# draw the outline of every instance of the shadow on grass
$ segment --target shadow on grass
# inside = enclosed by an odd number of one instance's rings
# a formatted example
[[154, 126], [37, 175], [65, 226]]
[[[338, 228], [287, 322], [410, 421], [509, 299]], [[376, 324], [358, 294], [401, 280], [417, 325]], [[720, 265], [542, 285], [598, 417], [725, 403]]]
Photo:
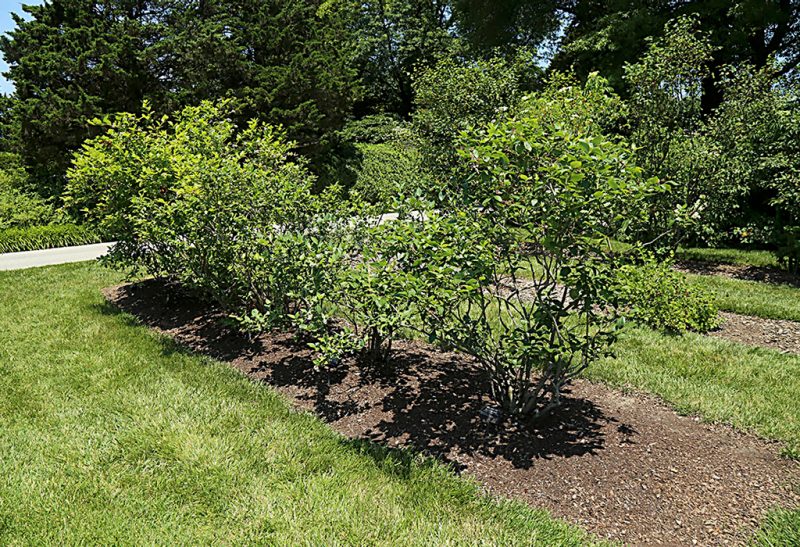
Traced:
[[169, 353], [188, 350], [224, 361], [230, 361], [256, 355], [263, 350], [261, 339], [246, 337], [224, 324], [226, 313], [209, 305], [190, 293], [156, 279], [124, 285], [103, 291], [107, 300], [98, 306], [101, 314], [128, 315], [125, 320], [133, 324], [144, 325], [167, 335], [178, 343], [166, 344], [165, 350]]
[[720, 275], [738, 280], [751, 281], [774, 285], [788, 285], [794, 287], [800, 287], [800, 277], [789, 272], [777, 268], [735, 264], [729, 264], [722, 262], [687, 260], [678, 260], [676, 264], [683, 272], [699, 275]]

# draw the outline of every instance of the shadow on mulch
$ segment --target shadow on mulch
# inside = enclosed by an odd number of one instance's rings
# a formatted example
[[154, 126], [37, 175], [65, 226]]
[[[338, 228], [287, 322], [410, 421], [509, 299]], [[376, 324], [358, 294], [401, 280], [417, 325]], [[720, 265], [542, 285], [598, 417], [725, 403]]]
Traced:
[[800, 287], [800, 277], [780, 269], [737, 264], [730, 264], [715, 262], [689, 261], [676, 261], [675, 266], [679, 271], [700, 275], [718, 275], [735, 279], [778, 285], [788, 285]]
[[171, 335], [178, 344], [165, 346], [170, 353], [184, 348], [232, 363], [245, 374], [291, 394], [303, 407], [332, 422], [357, 414], [374, 424], [360, 437], [379, 442], [403, 438], [403, 445], [448, 463], [458, 472], [466, 467], [448, 456], [453, 453], [504, 459], [517, 468], [528, 469], [536, 459], [575, 456], [597, 452], [605, 446], [602, 425], [617, 421], [608, 417], [589, 399], [571, 396], [569, 388], [565, 391], [566, 401], [563, 411], [535, 423], [513, 421], [494, 426], [483, 423], [479, 417], [480, 410], [491, 403], [484, 388], [487, 384], [483, 371], [474, 366], [465, 366], [464, 358], [410, 342], [399, 344], [399, 350], [389, 367], [361, 367], [352, 360], [327, 370], [314, 371], [309, 349], [284, 332], [249, 339], [223, 324], [224, 314], [216, 309], [201, 305], [197, 300], [173, 287], [165, 287], [154, 279], [140, 284], [121, 286], [104, 309], [104, 313], [128, 312], [145, 325]]
[[481, 422], [478, 412], [489, 403], [484, 373], [464, 355], [440, 351], [417, 342], [399, 342], [393, 364], [383, 370], [350, 361], [328, 371], [313, 371], [311, 351], [286, 333], [272, 333], [249, 339], [222, 325], [223, 314], [156, 280], [104, 290], [109, 303], [104, 313], [128, 312], [139, 321], [171, 337], [178, 345], [165, 344], [165, 351], [195, 351], [227, 362], [249, 377], [275, 387], [303, 410], [314, 412], [349, 439], [348, 445], [381, 463], [392, 455], [391, 474], [408, 477], [414, 450], [429, 455], [476, 479], [491, 493], [522, 499], [578, 524], [599, 535], [632, 544], [715, 544], [745, 541], [770, 507], [800, 503], [792, 484], [800, 484], [798, 464], [779, 458], [778, 446], [724, 427], [699, 423], [696, 419], [680, 416], [650, 396], [624, 394], [600, 384], [578, 381], [568, 391], [564, 408], [543, 422], [508, 421], [494, 427]]

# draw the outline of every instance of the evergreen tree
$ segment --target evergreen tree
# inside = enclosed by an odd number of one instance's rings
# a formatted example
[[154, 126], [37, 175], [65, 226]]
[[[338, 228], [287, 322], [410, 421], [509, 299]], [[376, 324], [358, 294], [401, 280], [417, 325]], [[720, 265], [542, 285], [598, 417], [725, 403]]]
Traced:
[[561, 24], [559, 5], [556, 0], [542, 0], [534, 2], [527, 0], [454, 0], [452, 9], [460, 33], [469, 44], [472, 50], [481, 55], [486, 56], [502, 53], [513, 55], [517, 47], [537, 48], [555, 34]]
[[102, 113], [138, 109], [147, 91], [154, 89], [158, 84], [148, 71], [144, 53], [150, 44], [157, 40], [157, 26], [149, 21], [159, 6], [147, 0], [52, 0], [40, 6], [23, 6], [31, 20], [14, 14], [16, 29], [0, 39], [0, 47], [10, 67], [6, 75], [16, 85], [15, 100], [12, 116], [19, 132], [17, 144], [20, 152], [38, 184], [38, 190], [45, 195], [54, 195], [60, 192], [70, 151], [76, 149], [91, 132], [85, 121]]
[[54, 0], [39, 6], [25, 6], [30, 21], [15, 15], [16, 29], [0, 41], [0, 48], [10, 66], [7, 76], [16, 85], [14, 117], [19, 129], [19, 147], [43, 194], [58, 195], [71, 153], [93, 132], [88, 119], [117, 111], [137, 112], [146, 98], [158, 112], [169, 112], [205, 99], [234, 98], [234, 108], [242, 121], [254, 117], [284, 126], [301, 151], [315, 157], [324, 149], [328, 135], [342, 127], [359, 93], [353, 50], [344, 47], [350, 31], [341, 11], [322, 8], [322, 1], [264, 0]]
[[331, 0], [325, 4], [340, 13], [349, 28], [351, 42], [347, 45], [355, 53], [355, 61], [364, 90], [364, 95], [358, 106], [359, 113], [390, 112], [408, 118], [412, 111], [414, 99], [412, 81], [415, 73], [434, 64], [435, 60], [444, 56], [457, 54], [463, 51], [461, 42], [456, 36], [451, 2], [444, 0]]

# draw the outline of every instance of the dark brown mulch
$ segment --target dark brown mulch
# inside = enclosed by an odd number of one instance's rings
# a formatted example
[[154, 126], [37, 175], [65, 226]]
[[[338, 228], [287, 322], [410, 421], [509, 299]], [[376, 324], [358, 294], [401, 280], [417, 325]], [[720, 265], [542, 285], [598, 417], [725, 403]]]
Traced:
[[748, 265], [727, 264], [723, 263], [694, 261], [675, 261], [675, 269], [682, 272], [703, 275], [717, 275], [737, 279], [762, 282], [772, 284], [785, 284], [800, 287], [800, 277], [783, 270], [775, 268], [760, 267]]
[[314, 373], [309, 352], [287, 335], [265, 335], [249, 341], [219, 325], [220, 314], [166, 291], [156, 283], [107, 289], [106, 296], [115, 305], [191, 349], [225, 360], [253, 379], [266, 382], [288, 396], [299, 408], [315, 412], [347, 437], [368, 439], [388, 445], [409, 447], [448, 462], [458, 471], [473, 477], [493, 493], [521, 499], [582, 526], [599, 535], [633, 544], [723, 544], [744, 542], [768, 509], [776, 505], [792, 506], [800, 504], [800, 493], [792, 489], [800, 480], [800, 465], [778, 457], [779, 446], [719, 425], [702, 424], [695, 418], [680, 416], [650, 396], [625, 394], [601, 385], [579, 380], [569, 392], [565, 408], [556, 416], [536, 425], [506, 422], [503, 427], [484, 425], [477, 414], [488, 402], [483, 375], [470, 360], [456, 354], [438, 351], [419, 343], [401, 342], [391, 370], [380, 371], [347, 362], [332, 371]]
[[773, 349], [786, 353], [800, 354], [800, 322], [785, 320], [778, 320], [747, 316], [726, 312], [720, 312], [723, 321], [719, 328], [708, 333], [708, 335], [749, 345]]

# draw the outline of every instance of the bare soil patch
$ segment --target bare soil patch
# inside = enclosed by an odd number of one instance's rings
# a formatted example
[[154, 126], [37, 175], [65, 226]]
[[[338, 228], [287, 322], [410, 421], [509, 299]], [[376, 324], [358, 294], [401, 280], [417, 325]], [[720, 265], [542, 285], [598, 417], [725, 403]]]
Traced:
[[783, 353], [800, 354], [800, 322], [785, 320], [775, 320], [736, 314], [728, 312], [719, 312], [724, 322], [716, 329], [708, 333], [708, 335], [749, 345], [774, 349]]
[[772, 284], [785, 284], [800, 287], [800, 278], [788, 272], [775, 268], [760, 267], [749, 265], [719, 263], [715, 262], [687, 261], [676, 261], [674, 268], [681, 272], [702, 275], [718, 275], [734, 279], [762, 282]]
[[746, 541], [768, 508], [800, 505], [800, 493], [793, 488], [800, 482], [800, 464], [778, 457], [779, 446], [724, 426], [701, 423], [697, 418], [680, 416], [651, 396], [625, 393], [581, 380], [570, 389], [564, 411], [539, 424], [511, 421], [491, 427], [480, 420], [479, 411], [489, 403], [484, 375], [468, 358], [414, 342], [398, 342], [398, 356], [387, 371], [346, 362], [331, 371], [313, 372], [309, 350], [285, 334], [269, 334], [249, 339], [220, 326], [220, 313], [154, 282], [111, 288], [104, 292], [110, 302], [190, 349], [224, 360], [251, 378], [268, 383], [289, 397], [299, 408], [316, 413], [343, 434], [354, 439], [366, 439], [393, 447], [407, 447], [447, 462], [458, 472], [472, 477], [493, 493], [520, 499], [580, 525], [601, 536], [638, 545], [734, 544]]

